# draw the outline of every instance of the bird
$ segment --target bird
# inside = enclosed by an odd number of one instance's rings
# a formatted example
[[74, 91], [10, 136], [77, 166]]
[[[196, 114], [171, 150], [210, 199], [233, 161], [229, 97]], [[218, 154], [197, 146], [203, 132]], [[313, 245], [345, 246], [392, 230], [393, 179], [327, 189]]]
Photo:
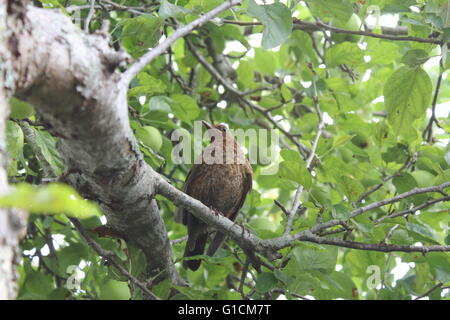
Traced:
[[[239, 144], [234, 138], [227, 126], [223, 124], [213, 125], [203, 121], [210, 138], [210, 143], [194, 163], [185, 180], [184, 192], [210, 208], [214, 214], [221, 214], [234, 222], [252, 186], [252, 168]], [[180, 208], [178, 213], [183, 224], [187, 226], [188, 236], [183, 257], [189, 257], [204, 254], [205, 248], [210, 230], [205, 222], [191, 214], [188, 210]], [[226, 235], [217, 230], [207, 250], [207, 256], [213, 256], [226, 239]], [[199, 259], [183, 260], [183, 267], [194, 271], [198, 269], [201, 263]]]

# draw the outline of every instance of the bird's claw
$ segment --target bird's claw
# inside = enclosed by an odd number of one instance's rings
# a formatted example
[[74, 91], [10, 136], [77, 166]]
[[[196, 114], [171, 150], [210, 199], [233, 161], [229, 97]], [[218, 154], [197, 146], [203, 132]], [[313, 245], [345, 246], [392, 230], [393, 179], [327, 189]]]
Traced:
[[236, 223], [238, 222], [234, 221], [233, 225], [237, 225], [241, 227], [242, 231], [241, 237], [242, 236], [243, 238], [246, 231], [249, 235], [250, 234], [249, 230], [248, 230], [240, 223]]
[[218, 215], [223, 216], [225, 215], [222, 213], [222, 212], [211, 206], [208, 208], [215, 214], [213, 215], [220, 216]]

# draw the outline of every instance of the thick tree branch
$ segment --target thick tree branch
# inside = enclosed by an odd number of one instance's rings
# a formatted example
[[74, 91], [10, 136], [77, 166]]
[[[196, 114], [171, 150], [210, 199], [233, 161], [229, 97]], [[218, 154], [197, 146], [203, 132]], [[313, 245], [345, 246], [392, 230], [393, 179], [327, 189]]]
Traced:
[[[294, 235], [288, 234], [272, 239], [262, 240], [224, 217], [213, 214], [210, 209], [171, 185], [144, 162], [129, 125], [126, 90], [127, 84], [139, 71], [158, 54], [162, 53], [186, 30], [182, 31], [165, 45], [151, 51], [145, 60], [140, 60], [121, 76], [114, 68], [126, 56], [109, 48], [108, 41], [101, 35], [87, 35], [73, 25], [67, 17], [51, 10], [45, 10], [29, 7], [10, 29], [10, 35], [15, 48], [8, 48], [9, 52], [21, 52], [11, 58], [15, 73], [13, 86], [18, 96], [34, 105], [53, 134], [60, 137], [59, 149], [67, 168], [65, 180], [76, 188], [84, 196], [94, 199], [99, 203], [107, 217], [110, 225], [130, 242], [143, 250], [148, 260], [148, 277], [161, 274], [161, 278], [169, 278], [176, 284], [182, 283], [174, 267], [170, 243], [154, 197], [158, 192], [176, 205], [186, 208], [197, 217], [226, 234], [246, 250], [258, 253], [271, 259], [279, 258], [278, 250], [292, 245], [297, 241], [308, 241], [364, 250], [418, 252], [448, 251], [450, 246], [395, 246], [383, 244], [366, 244], [319, 236], [318, 232], [335, 225], [343, 225], [343, 220], [331, 220]], [[241, 102], [260, 113], [287, 136], [312, 163], [315, 145], [320, 137], [318, 133], [311, 152], [278, 124], [266, 110], [248, 100], [227, 80], [191, 45], [190, 49], [202, 65], [231, 93], [237, 96]], [[352, 210], [351, 218], [385, 205], [397, 202], [417, 194], [429, 192], [442, 192], [450, 186], [450, 182], [434, 187], [414, 189], [403, 194]], [[5, 185], [4, 164], [0, 169], [0, 189]], [[239, 1], [229, 1], [218, 7], [224, 10]], [[6, 100], [0, 91], [0, 109]], [[191, 30], [205, 21], [200, 18], [197, 25], [190, 25]], [[0, 151], [4, 150], [4, 140], [0, 138]], [[0, 90], [6, 86], [3, 81]]]
[[[8, 102], [14, 90], [14, 73], [13, 66], [11, 62], [14, 54], [11, 50], [10, 36], [11, 34], [10, 27], [12, 22], [22, 13], [23, 8], [23, 4], [20, 0], [13, 3], [6, 1], [0, 0], [0, 108], [0, 194], [5, 192], [8, 188], [7, 171], [8, 159], [6, 137], [6, 123], [9, 113], [9, 107]], [[24, 236], [26, 225], [26, 218], [25, 213], [17, 210], [5, 209], [0, 209], [0, 300], [15, 299], [17, 292], [17, 273], [14, 266], [18, 263], [18, 257], [20, 257], [18, 244], [20, 238]]]
[[107, 39], [102, 35], [86, 35], [62, 14], [54, 11], [28, 7], [22, 19], [11, 29], [16, 49], [21, 54], [12, 59], [16, 74], [16, 95], [33, 104], [52, 133], [60, 138], [58, 148], [66, 166], [64, 180], [76, 188], [83, 196], [97, 201], [105, 214], [111, 227], [121, 234], [134, 245], [142, 249], [147, 258], [148, 266], [147, 271], [148, 277], [160, 274], [162, 279], [169, 278], [175, 283], [184, 284], [178, 275], [173, 264], [171, 248], [166, 229], [153, 196], [154, 192], [153, 171], [143, 160], [128, 122], [128, 113], [126, 91], [119, 87], [120, 74], [114, 71], [118, 62], [127, 57], [121, 52], [117, 52], [110, 48]]
[[[367, 250], [385, 252], [399, 251], [402, 252], [415, 252], [450, 251], [450, 246], [406, 246], [388, 245], [383, 243], [379, 244], [368, 244], [348, 241], [336, 238], [331, 238], [319, 236], [316, 234], [330, 227], [337, 225], [345, 225], [345, 221], [336, 219], [319, 224], [307, 230], [298, 233], [294, 235], [289, 234], [285, 234], [277, 238], [263, 240], [235, 224], [225, 217], [216, 215], [207, 207], [197, 200], [190, 197], [171, 185], [165, 180], [161, 176], [157, 176], [158, 181], [157, 186], [157, 192], [164, 196], [176, 205], [186, 208], [190, 212], [211, 226], [223, 232], [232, 239], [245, 250], [251, 249], [256, 252], [270, 259], [274, 259], [279, 257], [278, 250], [293, 245], [295, 241], [304, 241], [337, 246], [361, 250]], [[430, 192], [438, 192], [450, 186], [450, 182], [436, 186], [424, 188], [417, 188], [394, 197], [353, 210], [351, 217], [355, 217], [368, 211], [382, 206], [388, 204], [397, 202], [414, 195]]]

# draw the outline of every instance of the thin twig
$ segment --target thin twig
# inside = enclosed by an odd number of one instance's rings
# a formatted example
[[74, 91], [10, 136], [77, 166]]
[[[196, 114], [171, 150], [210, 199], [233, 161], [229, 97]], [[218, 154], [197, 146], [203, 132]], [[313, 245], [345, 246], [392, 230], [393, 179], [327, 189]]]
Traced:
[[439, 288], [442, 288], [443, 283], [441, 282], [438, 283], [422, 295], [415, 298], [414, 300], [420, 300], [420, 299], [425, 297], [432, 293], [435, 290]]
[[380, 189], [384, 184], [386, 182], [400, 175], [403, 170], [407, 169], [413, 165], [415, 164], [417, 156], [417, 153], [412, 156], [414, 157], [408, 156], [407, 158], [403, 165], [397, 171], [390, 175], [383, 178], [383, 182], [377, 185], [376, 185], [366, 192], [361, 195], [358, 200], [354, 203], [355, 205], [362, 202], [362, 201], [373, 193]]
[[443, 72], [442, 68], [440, 68], [440, 70], [436, 85], [435, 91], [432, 103], [432, 113], [430, 117], [428, 124], [424, 130], [422, 134], [423, 139], [425, 139], [430, 144], [433, 140], [433, 126], [434, 122], [438, 127], [441, 127], [436, 117], [435, 111], [436, 107], [442, 80]]
[[238, 291], [241, 295], [242, 298], [245, 299], [245, 295], [243, 291], [243, 288], [247, 273], [249, 269], [250, 261], [248, 257], [247, 257], [246, 261], [245, 261], [241, 275], [240, 283], [239, 286]]
[[290, 292], [287, 292], [287, 290], [280, 288], [276, 288], [271, 290], [272, 292], [277, 293], [284, 294], [284, 295], [288, 294], [296, 298], [298, 298], [304, 300], [312, 300], [308, 298], [299, 294]]
[[362, 250], [384, 252], [392, 252], [396, 251], [403, 252], [419, 252], [423, 253], [434, 252], [445, 252], [450, 251], [450, 245], [434, 245], [426, 246], [404, 245], [400, 245], [380, 243], [364, 243], [344, 240], [339, 238], [335, 238], [321, 237], [314, 234], [310, 232], [305, 232], [300, 236], [296, 236], [295, 239], [301, 241], [313, 242], [314, 243], [331, 245], [348, 248]]
[[90, 6], [88, 14], [86, 19], [85, 21], [84, 30], [87, 34], [89, 31], [89, 26], [92, 18], [95, 12], [95, 6], [94, 8], [95, 2], [95, 0], [90, 0]]
[[171, 246], [175, 246], [173, 245], [181, 243], [187, 240], [188, 236], [186, 236], [176, 239], [170, 241], [171, 245]]
[[[322, 114], [320, 108], [315, 81], [313, 80], [314, 95], [313, 99], [316, 111], [319, 121], [317, 128], [317, 132], [314, 140], [312, 146], [311, 150], [306, 160], [306, 168], [311, 171], [314, 157], [316, 156], [316, 150], [325, 125]], [[300, 198], [304, 190], [304, 186], [300, 184], [297, 189], [294, 198], [293, 204], [288, 216], [284, 232], [284, 234], [288, 234], [292, 229], [293, 220], [300, 205]]]
[[450, 196], [445, 196], [440, 198], [429, 200], [421, 204], [410, 209], [409, 209], [396, 213], [386, 216], [384, 216], [374, 221], [375, 223], [379, 223], [386, 219], [390, 219], [411, 214], [413, 214], [417, 211], [421, 210], [432, 205], [436, 203], [448, 201], [450, 201]]

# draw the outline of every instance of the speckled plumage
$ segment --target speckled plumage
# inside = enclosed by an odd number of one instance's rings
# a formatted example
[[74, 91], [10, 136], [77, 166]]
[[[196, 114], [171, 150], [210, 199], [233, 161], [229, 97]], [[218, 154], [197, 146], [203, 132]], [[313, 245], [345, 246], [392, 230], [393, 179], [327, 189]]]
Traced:
[[[214, 209], [233, 221], [239, 212], [252, 185], [252, 169], [239, 145], [224, 125], [215, 125], [210, 130], [212, 143], [206, 148], [189, 173], [185, 185], [185, 193], [199, 200], [208, 207]], [[203, 254], [208, 235], [208, 228], [205, 223], [183, 209], [182, 214], [183, 223], [188, 227], [188, 240], [185, 249], [184, 257]], [[206, 253], [212, 256], [225, 240], [226, 236], [217, 231]], [[184, 260], [184, 266], [196, 271], [200, 265], [201, 260]]]

